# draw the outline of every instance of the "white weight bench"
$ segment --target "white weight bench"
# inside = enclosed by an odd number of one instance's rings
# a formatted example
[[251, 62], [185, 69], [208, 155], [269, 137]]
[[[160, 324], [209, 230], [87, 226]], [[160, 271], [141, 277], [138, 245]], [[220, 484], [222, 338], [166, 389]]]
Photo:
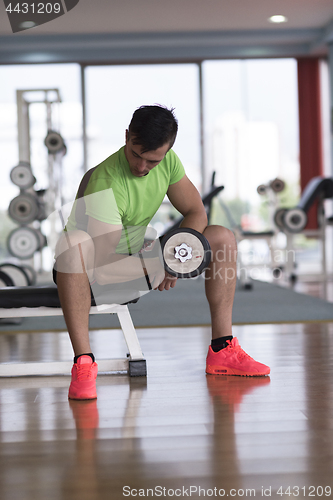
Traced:
[[[98, 360], [99, 372], [113, 372], [126, 371], [131, 376], [146, 376], [146, 364], [128, 308], [127, 303], [137, 301], [138, 292], [132, 292], [132, 301], [128, 291], [107, 291], [98, 296], [98, 306], [93, 297], [90, 314], [117, 314], [125, 339], [129, 353], [126, 358]], [[36, 317], [59, 316], [63, 314], [61, 309], [56, 286], [8, 287], [0, 289], [0, 318], [17, 318]], [[70, 375], [73, 361], [58, 361], [53, 362], [5, 363], [0, 363], [0, 377], [26, 376], [37, 375]]]

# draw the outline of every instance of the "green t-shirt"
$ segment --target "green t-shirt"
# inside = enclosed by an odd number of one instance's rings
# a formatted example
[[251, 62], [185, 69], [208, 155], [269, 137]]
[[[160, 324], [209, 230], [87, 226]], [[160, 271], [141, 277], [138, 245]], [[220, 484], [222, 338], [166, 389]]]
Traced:
[[117, 248], [117, 253], [136, 253], [142, 246], [144, 234], [149, 223], [162, 203], [170, 185], [175, 183], [182, 179], [185, 174], [184, 168], [174, 151], [169, 150], [162, 161], [150, 171], [148, 175], [141, 177], [134, 176], [131, 172], [122, 146], [122, 148], [98, 165], [93, 172], [84, 191], [84, 198], [76, 199], [75, 204], [80, 204], [79, 211], [77, 205], [72, 211], [66, 226], [67, 230], [78, 229], [87, 230], [87, 216], [110, 224], [123, 226], [123, 233]]

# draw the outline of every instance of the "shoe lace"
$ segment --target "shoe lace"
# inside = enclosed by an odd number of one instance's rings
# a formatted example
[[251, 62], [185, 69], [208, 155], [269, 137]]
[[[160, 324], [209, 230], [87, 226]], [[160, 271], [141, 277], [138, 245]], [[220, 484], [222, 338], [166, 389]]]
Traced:
[[235, 345], [232, 344], [232, 341], [227, 340], [228, 345], [229, 343], [228, 349], [230, 349], [237, 353], [237, 358], [241, 361], [245, 359], [248, 359], [253, 360], [253, 358], [249, 355], [242, 349], [240, 345], [235, 346]]
[[88, 380], [92, 378], [92, 365], [78, 365], [77, 370], [77, 381]]

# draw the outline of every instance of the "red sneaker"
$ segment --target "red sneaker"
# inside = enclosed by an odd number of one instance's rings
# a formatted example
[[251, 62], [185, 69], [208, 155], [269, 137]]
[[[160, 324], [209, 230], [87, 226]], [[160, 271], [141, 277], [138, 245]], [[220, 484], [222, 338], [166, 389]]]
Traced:
[[256, 361], [247, 354], [241, 347], [238, 342], [237, 338], [234, 338], [230, 341], [226, 341], [229, 345], [225, 348], [215, 353], [209, 345], [209, 348], [206, 363], [206, 373], [210, 374], [221, 375], [255, 376], [262, 376], [267, 375], [271, 372], [269, 367]]
[[97, 398], [96, 387], [96, 381], [98, 369], [97, 363], [93, 362], [91, 357], [87, 355], [83, 355], [78, 358], [77, 363], [74, 363], [72, 370], [72, 378], [70, 386], [68, 395], [69, 399], [84, 400]]

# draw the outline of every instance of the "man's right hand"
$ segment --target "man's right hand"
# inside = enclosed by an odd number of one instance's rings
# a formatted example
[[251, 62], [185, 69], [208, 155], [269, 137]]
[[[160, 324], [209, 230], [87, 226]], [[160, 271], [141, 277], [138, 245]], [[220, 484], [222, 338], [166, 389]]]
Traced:
[[165, 290], [169, 290], [170, 288], [174, 288], [176, 284], [177, 280], [177, 278], [173, 276], [166, 272], [165, 271], [165, 276], [163, 280], [159, 285], [158, 287], [154, 288], [154, 290], [158, 290], [157, 289], [161, 291]]

